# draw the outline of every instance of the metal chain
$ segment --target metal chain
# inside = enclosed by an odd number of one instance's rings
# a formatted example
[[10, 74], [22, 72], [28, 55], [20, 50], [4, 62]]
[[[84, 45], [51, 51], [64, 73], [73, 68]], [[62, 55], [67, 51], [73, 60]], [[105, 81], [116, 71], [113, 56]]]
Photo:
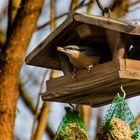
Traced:
[[[102, 15], [105, 16], [107, 15], [109, 18], [111, 14], [111, 10], [112, 9], [108, 7], [104, 7], [100, 1], [101, 0], [95, 0], [97, 1], [97, 5], [98, 5], [102, 12]], [[113, 4], [111, 4], [111, 7], [112, 7]]]

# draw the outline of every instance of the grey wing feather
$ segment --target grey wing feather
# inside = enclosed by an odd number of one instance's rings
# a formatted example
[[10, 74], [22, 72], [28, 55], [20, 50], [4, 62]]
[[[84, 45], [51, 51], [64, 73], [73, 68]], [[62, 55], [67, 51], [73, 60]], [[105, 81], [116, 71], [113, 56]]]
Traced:
[[102, 49], [98, 46], [80, 46], [80, 50], [82, 53], [87, 55], [88, 56], [95, 56], [93, 55], [97, 56], [95, 55], [100, 55], [100, 49]]

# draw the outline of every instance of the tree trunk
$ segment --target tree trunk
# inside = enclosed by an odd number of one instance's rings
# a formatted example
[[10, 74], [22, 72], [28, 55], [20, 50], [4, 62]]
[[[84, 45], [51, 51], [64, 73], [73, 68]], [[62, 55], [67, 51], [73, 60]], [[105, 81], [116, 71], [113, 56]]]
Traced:
[[23, 0], [21, 4], [21, 7], [18, 12], [14, 22], [8, 39], [5, 46], [3, 48], [0, 59], [0, 140], [12, 140], [14, 136], [13, 137], [14, 125], [15, 118], [17, 99], [18, 101], [18, 85], [20, 69], [21, 68], [25, 52], [28, 45], [32, 36], [33, 31], [35, 30], [37, 21], [41, 11], [42, 5], [43, 7], [44, 0]]

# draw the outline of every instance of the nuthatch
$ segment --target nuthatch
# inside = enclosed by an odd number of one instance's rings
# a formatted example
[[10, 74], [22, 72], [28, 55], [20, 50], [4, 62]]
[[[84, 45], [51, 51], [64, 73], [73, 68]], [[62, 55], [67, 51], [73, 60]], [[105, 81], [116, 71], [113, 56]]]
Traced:
[[90, 69], [90, 68], [99, 63], [100, 59], [100, 52], [99, 48], [92, 46], [82, 46], [72, 45], [68, 45], [70, 46], [61, 47], [57, 47], [57, 50], [61, 52], [62, 52], [67, 55], [70, 61], [74, 67], [74, 68], [79, 69], [84, 68], [88, 68], [89, 71]]

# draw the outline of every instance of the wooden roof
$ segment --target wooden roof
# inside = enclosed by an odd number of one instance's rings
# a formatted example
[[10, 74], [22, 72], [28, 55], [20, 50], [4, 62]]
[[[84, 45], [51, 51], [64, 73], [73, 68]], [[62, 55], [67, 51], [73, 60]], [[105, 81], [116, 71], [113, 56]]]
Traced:
[[38, 45], [26, 58], [25, 60], [27, 64], [42, 67], [56, 69], [61, 69], [60, 60], [59, 62], [58, 55], [56, 50], [56, 46], [63, 46], [73, 44], [79, 44], [80, 41], [81, 43], [81, 39], [77, 32], [77, 27], [83, 24], [84, 24], [88, 25], [92, 27], [92, 31], [95, 34], [99, 32], [102, 32], [101, 36], [96, 35], [95, 37], [92, 37], [92, 41], [93, 41], [97, 42], [103, 40], [106, 44], [108, 41], [106, 38], [106, 31], [111, 31], [123, 33], [125, 35], [140, 35], [140, 28], [139, 26], [135, 24], [131, 24], [126, 22], [118, 21], [108, 18], [104, 17], [89, 15], [90, 14], [76, 13], [72, 13], [59, 27], [58, 26], [54, 32], [53, 32]]

